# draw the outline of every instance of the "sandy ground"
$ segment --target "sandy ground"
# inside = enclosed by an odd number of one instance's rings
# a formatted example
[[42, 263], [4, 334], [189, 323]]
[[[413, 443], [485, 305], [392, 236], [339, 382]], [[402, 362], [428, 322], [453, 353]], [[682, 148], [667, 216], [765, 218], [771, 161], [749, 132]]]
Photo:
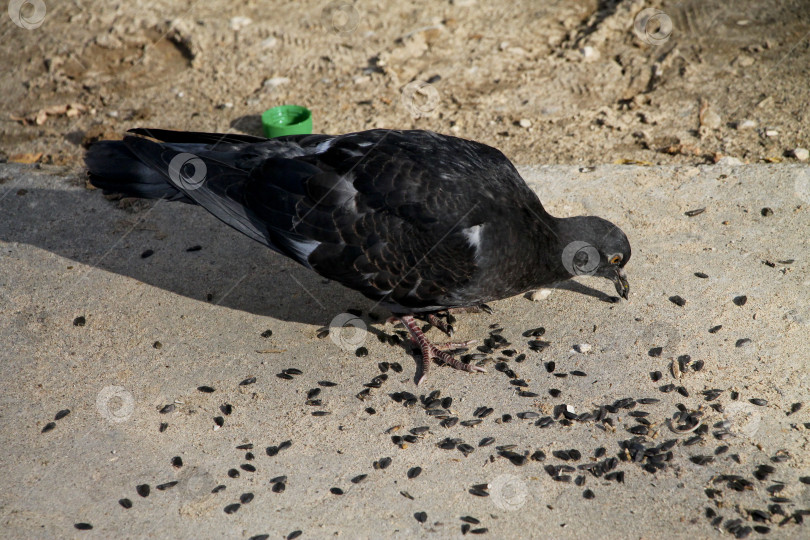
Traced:
[[[437, 367], [424, 387], [414, 386], [415, 359], [405, 348], [381, 342], [376, 336], [396, 332], [368, 315], [372, 303], [299, 267], [229, 229], [199, 208], [161, 203], [123, 209], [84, 187], [81, 176], [18, 165], [1, 166], [0, 284], [2, 359], [0, 366], [0, 520], [5, 538], [214, 538], [291, 537], [300, 529], [303, 538], [462, 537], [463, 516], [475, 517], [491, 538], [708, 538], [727, 535], [727, 525], [768, 527], [773, 538], [808, 538], [808, 524], [785, 518], [810, 509], [810, 441], [808, 406], [787, 414], [807, 399], [810, 304], [808, 272], [810, 172], [805, 165], [736, 166], [536, 166], [520, 170], [554, 215], [597, 213], [622, 225], [635, 249], [628, 267], [632, 290], [629, 302], [611, 303], [612, 283], [585, 276], [536, 302], [520, 296], [493, 304], [494, 313], [459, 315], [456, 337], [482, 340], [497, 322], [523, 361], [497, 353], [488, 356], [488, 374], [472, 375]], [[635, 437], [648, 448], [675, 439], [662, 471], [648, 472], [649, 457], [634, 463], [622, 446]], [[436, 416], [428, 415], [423, 402], [404, 407], [399, 391], [423, 396], [434, 390], [454, 400]], [[666, 423], [679, 407], [703, 413], [697, 432], [676, 435]], [[625, 398], [661, 400], [606, 412], [609, 423], [575, 417]], [[382, 361], [402, 365], [363, 401], [355, 397], [379, 374]], [[575, 468], [613, 458], [624, 482]], [[482, 405], [494, 409], [479, 425], [442, 427], [444, 417], [471, 420]], [[550, 347], [533, 353], [523, 331], [543, 326]], [[522, 397], [495, 363], [504, 360], [535, 396]], [[349, 317], [347, 309], [362, 309], [362, 316], [319, 340], [319, 328]], [[515, 462], [544, 451], [545, 460], [516, 465], [500, 453], [511, 444]], [[471, 445], [470, 454], [437, 446], [448, 437]], [[670, 364], [687, 353], [691, 358], [676, 379]], [[517, 414], [526, 412], [553, 419], [547, 428]], [[224, 509], [246, 494], [255, 497], [230, 515]], [[650, 423], [646, 436], [627, 432], [640, 421]], [[273, 492], [272, 478], [287, 476], [284, 492]], [[582, 457], [567, 461], [556, 451], [578, 450]], [[319, 403], [306, 405], [310, 389], [320, 388]], [[275, 376], [290, 367], [302, 371], [288, 380]], [[426, 426], [412, 441], [391, 440]], [[478, 484], [488, 484], [487, 497], [472, 494]], [[761, 465], [773, 466], [773, 473], [755, 478]], [[266, 449], [292, 441], [271, 457]], [[146, 498], [136, 492], [145, 483], [152, 489]], [[722, 518], [715, 528], [705, 509]], [[676, 294], [686, 301], [682, 307], [668, 299]], [[570, 464], [575, 472], [546, 470]], [[75, 530], [76, 523], [89, 523], [93, 530]], [[391, 458], [390, 467], [374, 468], [384, 458]], [[591, 350], [578, 354], [572, 347], [584, 344]], [[705, 430], [695, 445], [684, 443]], [[706, 208], [691, 218], [684, 212]]]
[[131, 2], [33, 0], [16, 21], [33, 28], [23, 29], [6, 16], [0, 17], [0, 121], [1, 159], [78, 165], [86, 143], [101, 137], [116, 137], [136, 125], [192, 130], [260, 133], [260, 112], [278, 104], [295, 103], [312, 108], [315, 131], [338, 133], [374, 128], [422, 128], [459, 135], [496, 146], [521, 163], [602, 164], [626, 159], [658, 163], [711, 163], [726, 155], [748, 162], [792, 160], [794, 148], [810, 148], [810, 84], [810, 11], [807, 0], [673, 1], [609, 0], [605, 1], [369, 0], [296, 0], [253, 2], [144, 0]]

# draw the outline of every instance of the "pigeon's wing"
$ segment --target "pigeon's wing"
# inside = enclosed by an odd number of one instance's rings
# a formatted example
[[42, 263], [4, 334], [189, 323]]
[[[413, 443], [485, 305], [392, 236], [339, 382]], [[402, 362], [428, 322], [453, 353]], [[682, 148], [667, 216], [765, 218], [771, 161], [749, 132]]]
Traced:
[[502, 185], [474, 181], [478, 178], [499, 178], [517, 173], [502, 153], [480, 144], [428, 132], [376, 130], [321, 140], [304, 155], [291, 159], [267, 159], [251, 173], [253, 180], [245, 189], [245, 201], [251, 211], [269, 228], [296, 236], [296, 258], [322, 275], [391, 305], [415, 310], [469, 304], [469, 299], [460, 295], [476, 274], [481, 259], [482, 245], [481, 231], [488, 219], [508, 218], [500, 208], [504, 191], [514, 190], [513, 179]]

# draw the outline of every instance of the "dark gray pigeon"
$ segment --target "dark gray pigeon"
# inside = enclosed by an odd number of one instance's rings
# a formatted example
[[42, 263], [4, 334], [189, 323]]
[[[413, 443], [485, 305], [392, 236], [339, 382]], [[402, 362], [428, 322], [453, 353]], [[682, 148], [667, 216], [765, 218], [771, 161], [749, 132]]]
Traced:
[[498, 150], [480, 143], [426, 131], [373, 130], [342, 135], [299, 135], [268, 139], [242, 135], [135, 129], [122, 141], [102, 141], [92, 145], [85, 158], [92, 184], [104, 190], [137, 197], [158, 198], [200, 205], [226, 224], [279, 253], [378, 302], [404, 323], [422, 353], [422, 381], [427, 376], [432, 359], [469, 372], [484, 370], [462, 362], [427, 339], [414, 318], [419, 316], [452, 335], [452, 329], [436, 313], [456, 308], [469, 308], [557, 283], [577, 275], [598, 275], [612, 280], [619, 295], [627, 299], [629, 287], [623, 268], [632, 254], [628, 239], [618, 227], [599, 217], [555, 218], [546, 212], [537, 196], [525, 183], [509, 160]]

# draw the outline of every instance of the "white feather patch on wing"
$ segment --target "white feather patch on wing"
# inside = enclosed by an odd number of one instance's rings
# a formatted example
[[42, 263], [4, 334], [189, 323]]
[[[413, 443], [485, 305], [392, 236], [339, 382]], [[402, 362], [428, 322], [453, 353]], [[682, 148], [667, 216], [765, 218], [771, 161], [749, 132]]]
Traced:
[[305, 262], [308, 262], [308, 257], [321, 243], [314, 240], [301, 241], [289, 238], [287, 242], [288, 247], [292, 250], [298, 260]]
[[461, 230], [467, 239], [469, 244], [475, 249], [475, 258], [478, 259], [481, 253], [481, 235], [483, 227], [482, 225], [477, 225]]

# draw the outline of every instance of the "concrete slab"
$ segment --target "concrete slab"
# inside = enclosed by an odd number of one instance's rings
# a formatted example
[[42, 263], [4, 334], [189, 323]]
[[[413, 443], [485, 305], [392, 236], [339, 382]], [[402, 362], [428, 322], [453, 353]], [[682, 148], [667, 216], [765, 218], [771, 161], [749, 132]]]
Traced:
[[[461, 537], [464, 516], [475, 516], [491, 538], [701, 538], [717, 536], [705, 509], [746, 526], [768, 526], [773, 537], [810, 537], [809, 527], [774, 515], [767, 524], [755, 522], [747, 511], [775, 504], [765, 488], [783, 482], [781, 507], [788, 516], [810, 506], [810, 486], [799, 479], [810, 475], [810, 406], [789, 415], [792, 404], [808, 400], [810, 168], [797, 165], [674, 167], [599, 166], [592, 170], [566, 166], [524, 167], [520, 170], [554, 215], [596, 214], [618, 223], [630, 238], [634, 253], [628, 267], [631, 301], [611, 304], [612, 284], [586, 276], [537, 302], [518, 297], [495, 303], [492, 315], [459, 315], [456, 338], [484, 339], [495, 322], [525, 361], [508, 364], [537, 397], [521, 397], [502, 371], [477, 376], [436, 368], [424, 387], [414, 387], [415, 360], [403, 347], [384, 344], [376, 336], [395, 332], [368, 317], [373, 303], [278, 256], [224, 226], [201, 209], [162, 202], [126, 211], [86, 188], [80, 175], [2, 164], [0, 170], [0, 412], [0, 521], [5, 538], [248, 538], [262, 534], [281, 539], [300, 529], [303, 538]], [[495, 409], [478, 426], [445, 428], [419, 404], [407, 408], [390, 397], [397, 392], [426, 394], [434, 389], [454, 398], [448, 414], [466, 422], [482, 405]], [[678, 440], [655, 474], [630, 460], [620, 444], [635, 437], [626, 429], [639, 425], [633, 411], [649, 411], [645, 447]], [[555, 421], [546, 429], [516, 415], [525, 411], [555, 418], [555, 407], [566, 403], [577, 416], [625, 397], [662, 400], [607, 414], [614, 426], [591, 420]], [[697, 444], [683, 446], [696, 433], [674, 434], [666, 424], [679, 405], [701, 412], [707, 434]], [[575, 469], [616, 456], [624, 483]], [[402, 365], [364, 402], [355, 397], [380, 371], [380, 361]], [[498, 454], [500, 445], [513, 445], [516, 453], [543, 451], [547, 459], [517, 466]], [[316, 333], [351, 308], [363, 309], [363, 317], [319, 340]], [[543, 325], [550, 347], [533, 353], [521, 332]], [[474, 447], [469, 455], [436, 447], [444, 438], [458, 438]], [[402, 448], [391, 440], [421, 425], [430, 429]], [[552, 479], [545, 466], [572, 465], [571, 482]], [[683, 354], [692, 356], [677, 379], [670, 364]], [[255, 497], [230, 515], [223, 510], [248, 492]], [[753, 477], [760, 463], [776, 468], [764, 482]], [[565, 462], [553, 452], [578, 449], [582, 458]], [[287, 475], [284, 492], [274, 493], [271, 478]], [[269, 457], [265, 448], [290, 440], [293, 445]], [[320, 405], [304, 404], [312, 388], [320, 388]], [[714, 482], [722, 474], [742, 475], [751, 489], [730, 479]], [[288, 367], [303, 371], [288, 381], [275, 376]], [[469, 493], [477, 484], [489, 484], [488, 497]], [[252, 459], [236, 446], [253, 443]], [[385, 456], [393, 459], [386, 469], [373, 468]], [[152, 487], [146, 498], [135, 492], [144, 483]], [[587, 354], [573, 351], [575, 344], [590, 344]], [[418, 465], [422, 474], [410, 480], [407, 472]], [[77, 531], [75, 523], [90, 523], [93, 530]], [[668, 299], [676, 294], [686, 301], [680, 307]], [[478, 447], [486, 436], [496, 439], [491, 446]], [[359, 346], [368, 348], [368, 357], [354, 355]], [[606, 448], [605, 458], [593, 458], [598, 447]], [[684, 391], [661, 392], [670, 383]], [[712, 402], [702, 392], [718, 389]], [[54, 422], [58, 410], [71, 413]], [[692, 218], [684, 212], [706, 208]]]

